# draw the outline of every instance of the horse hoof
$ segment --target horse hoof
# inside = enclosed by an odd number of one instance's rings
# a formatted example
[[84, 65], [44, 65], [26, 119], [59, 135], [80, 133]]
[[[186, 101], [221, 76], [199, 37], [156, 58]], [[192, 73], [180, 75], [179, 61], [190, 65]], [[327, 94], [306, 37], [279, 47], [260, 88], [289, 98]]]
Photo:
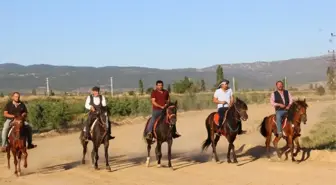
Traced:
[[106, 166], [106, 170], [109, 172], [111, 172], [112, 171], [110, 166]]
[[24, 168], [27, 168], [27, 165], [24, 165]]
[[232, 161], [230, 160], [226, 161], [229, 163], [232, 163]]
[[82, 160], [82, 164], [85, 164], [85, 160]]
[[160, 168], [162, 167], [161, 164], [158, 164], [157, 167]]
[[21, 174], [19, 171], [17, 174], [18, 177], [22, 175]]
[[234, 160], [233, 163], [238, 163], [238, 161], [236, 160]]
[[148, 156], [146, 162], [146, 167], [149, 167], [150, 163], [150, 158]]

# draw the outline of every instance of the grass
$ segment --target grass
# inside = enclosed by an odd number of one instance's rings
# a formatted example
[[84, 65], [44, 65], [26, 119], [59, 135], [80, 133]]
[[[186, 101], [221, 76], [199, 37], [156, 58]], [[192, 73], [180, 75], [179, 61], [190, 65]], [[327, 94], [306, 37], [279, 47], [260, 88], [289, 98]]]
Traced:
[[323, 150], [322, 149], [336, 150], [336, 104], [329, 106], [327, 110], [327, 111], [322, 113], [321, 117], [325, 118], [324, 119], [323, 121], [313, 127], [314, 128], [310, 131], [310, 135], [302, 138], [302, 145], [307, 148]]

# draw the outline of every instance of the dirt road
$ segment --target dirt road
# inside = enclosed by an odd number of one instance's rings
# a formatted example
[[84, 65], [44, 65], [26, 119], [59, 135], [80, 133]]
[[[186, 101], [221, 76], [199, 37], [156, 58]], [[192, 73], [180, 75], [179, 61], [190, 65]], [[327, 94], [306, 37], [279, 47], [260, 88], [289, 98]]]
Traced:
[[[174, 140], [173, 149], [173, 163], [174, 171], [167, 168], [157, 168], [153, 149], [151, 167], [147, 168], [144, 163], [146, 159], [146, 146], [141, 136], [144, 122], [113, 128], [113, 134], [117, 138], [110, 143], [110, 162], [113, 172], [105, 171], [104, 166], [103, 147], [100, 148], [100, 164], [101, 170], [97, 171], [92, 169], [89, 160], [90, 154], [86, 155], [87, 165], [81, 165], [80, 161], [82, 154], [82, 149], [79, 143], [78, 133], [69, 135], [37, 140], [38, 148], [29, 151], [28, 168], [23, 170], [23, 176], [18, 178], [13, 173], [14, 169], [8, 170], [5, 166], [0, 166], [0, 185], [67, 185], [104, 184], [131, 185], [189, 184], [200, 185], [227, 184], [271, 185], [292, 184], [315, 185], [321, 183], [325, 185], [336, 184], [336, 154], [328, 151], [313, 151], [302, 153], [297, 157], [298, 161], [302, 157], [307, 160], [295, 164], [290, 161], [279, 161], [275, 158], [269, 161], [262, 156], [264, 152], [264, 138], [258, 133], [258, 126], [264, 116], [271, 113], [272, 109], [267, 105], [249, 105], [249, 120], [243, 123], [243, 128], [249, 132], [239, 137], [235, 142], [239, 164], [226, 164], [227, 141], [221, 137], [217, 150], [223, 163], [218, 165], [210, 160], [211, 149], [204, 153], [200, 151], [201, 144], [206, 138], [206, 132], [204, 124], [204, 120], [211, 111], [205, 111], [189, 112], [178, 115], [178, 131], [182, 134], [181, 138]], [[302, 134], [306, 135], [313, 124], [319, 123], [320, 112], [332, 102], [318, 102], [309, 105], [308, 114], [308, 125], [302, 126]], [[166, 165], [166, 143], [163, 147], [164, 157], [163, 164]], [[6, 164], [5, 156], [0, 154], [0, 164]]]

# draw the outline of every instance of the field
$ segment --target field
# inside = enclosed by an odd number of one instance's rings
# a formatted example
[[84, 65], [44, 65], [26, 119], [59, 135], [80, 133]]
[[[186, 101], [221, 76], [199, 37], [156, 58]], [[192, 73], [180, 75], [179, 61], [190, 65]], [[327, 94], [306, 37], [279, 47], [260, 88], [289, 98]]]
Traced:
[[[41, 138], [34, 138], [38, 148], [29, 151], [28, 168], [23, 170], [24, 176], [16, 178], [13, 173], [13, 169], [6, 170], [6, 157], [0, 153], [0, 163], [5, 165], [0, 168], [0, 184], [15, 185], [68, 184], [74, 185], [93, 184], [135, 184], [139, 185], [182, 184], [234, 184], [267, 185], [272, 184], [277, 185], [284, 184], [293, 185], [299, 184], [314, 185], [320, 183], [322, 178], [325, 185], [334, 184], [333, 176], [336, 170], [336, 154], [334, 145], [336, 129], [335, 124], [335, 109], [332, 108], [336, 103], [331, 96], [317, 96], [312, 93], [304, 92], [293, 92], [294, 98], [307, 98], [309, 106], [307, 111], [308, 117], [307, 125], [302, 125], [302, 143], [306, 148], [295, 158], [299, 161], [295, 164], [290, 161], [278, 161], [275, 157], [269, 161], [264, 158], [264, 139], [258, 131], [258, 127], [264, 116], [271, 114], [273, 110], [268, 103], [269, 92], [248, 92], [237, 95], [247, 101], [249, 108], [249, 119], [243, 123], [243, 129], [248, 131], [247, 134], [239, 136], [235, 143], [238, 156], [238, 164], [230, 164], [226, 163], [227, 142], [225, 138], [221, 138], [217, 148], [220, 158], [225, 163], [217, 164], [209, 160], [211, 148], [202, 154], [200, 147], [202, 143], [206, 138], [206, 132], [204, 124], [204, 118], [215, 109], [211, 101], [211, 94], [180, 95], [174, 95], [173, 98], [179, 101], [180, 109], [185, 111], [178, 113], [178, 130], [183, 136], [173, 141], [173, 163], [174, 171], [164, 168], [156, 168], [154, 150], [152, 150], [152, 162], [149, 168], [145, 168], [146, 154], [146, 146], [141, 136], [146, 117], [150, 108], [148, 97], [124, 97], [109, 99], [111, 105], [123, 107], [125, 109], [109, 107], [113, 110], [120, 110], [113, 114], [112, 119], [123, 120], [127, 117], [137, 117], [129, 124], [112, 128], [113, 135], [117, 138], [110, 142], [110, 162], [113, 172], [109, 173], [104, 170], [104, 160], [102, 146], [100, 150], [100, 164], [101, 170], [97, 171], [93, 170], [90, 164], [82, 165], [80, 163], [82, 152], [78, 137], [78, 132], [55, 137]], [[83, 107], [85, 97], [67, 98], [58, 97], [48, 101], [55, 107], [66, 102], [71, 107]], [[46, 102], [44, 98], [23, 97], [28, 103], [30, 110], [39, 103], [47, 108]], [[75, 122], [75, 117], [84, 112], [74, 112], [70, 114], [70, 123]], [[163, 147], [164, 158], [163, 164], [166, 165], [166, 143]], [[91, 154], [87, 154], [87, 162]]]

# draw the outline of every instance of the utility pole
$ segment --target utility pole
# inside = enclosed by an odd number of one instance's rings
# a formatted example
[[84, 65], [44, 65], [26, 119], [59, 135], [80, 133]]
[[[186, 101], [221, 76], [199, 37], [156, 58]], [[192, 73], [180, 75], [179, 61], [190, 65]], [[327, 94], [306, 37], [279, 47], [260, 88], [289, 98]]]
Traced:
[[46, 81], [47, 95], [48, 97], [50, 95], [49, 82], [49, 80], [47, 76]]
[[233, 93], [237, 92], [236, 91], [236, 87], [235, 80], [234, 76], [232, 80], [233, 88]]
[[110, 77], [110, 91], [112, 97], [113, 95], [113, 77]]

